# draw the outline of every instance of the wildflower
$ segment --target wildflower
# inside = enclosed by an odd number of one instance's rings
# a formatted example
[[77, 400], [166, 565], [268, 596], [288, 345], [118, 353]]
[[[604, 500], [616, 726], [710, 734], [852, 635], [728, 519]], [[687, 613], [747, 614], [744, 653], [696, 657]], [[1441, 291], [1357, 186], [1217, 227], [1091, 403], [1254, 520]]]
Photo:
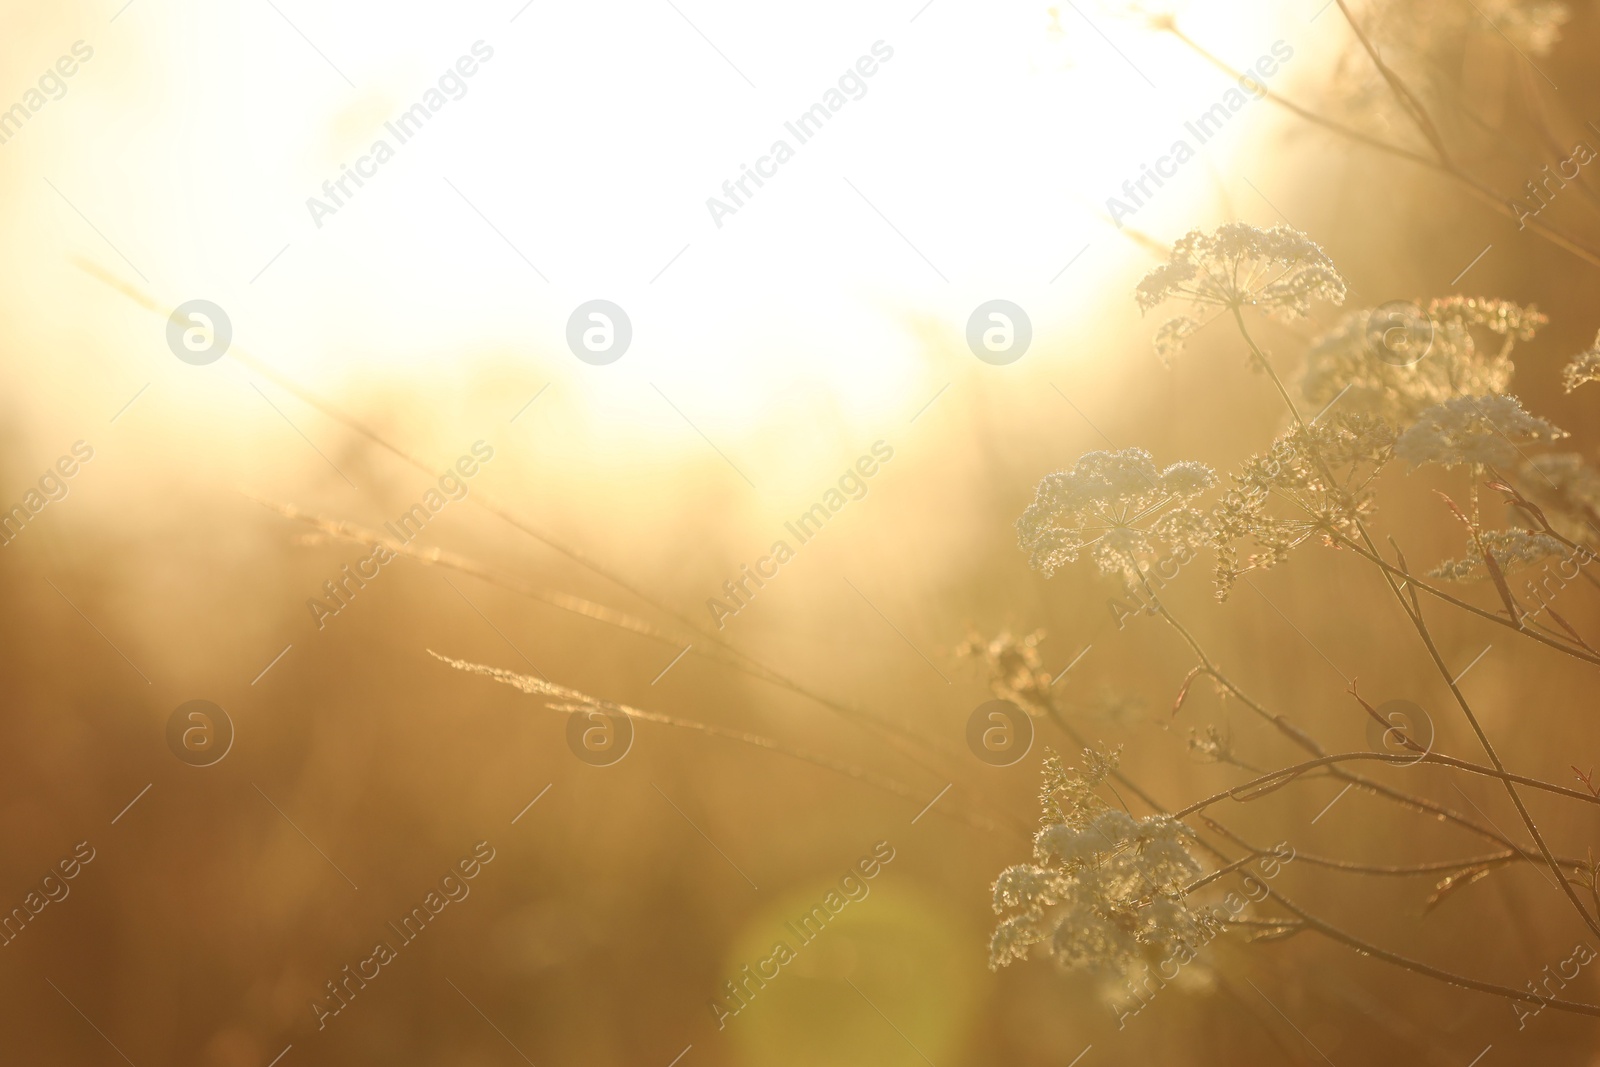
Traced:
[[[1234, 484], [1212, 511], [1213, 545], [1218, 555], [1215, 576], [1217, 599], [1226, 599], [1237, 579], [1249, 570], [1267, 568], [1286, 561], [1291, 550], [1319, 534], [1326, 545], [1336, 545], [1335, 531], [1353, 533], [1357, 522], [1375, 509], [1374, 480], [1393, 454], [1394, 432], [1386, 423], [1369, 415], [1337, 414], [1322, 422], [1290, 429], [1274, 441], [1269, 451], [1253, 456], [1231, 480]], [[1249, 539], [1258, 550], [1242, 561], [1237, 543]]]
[[1459, 465], [1494, 466], [1510, 463], [1519, 458], [1519, 444], [1560, 439], [1568, 435], [1547, 421], [1525, 413], [1516, 397], [1504, 394], [1492, 394], [1480, 397], [1460, 396], [1422, 411], [1417, 422], [1399, 437], [1395, 445], [1395, 454], [1415, 466], [1437, 462], [1448, 468]]
[[1207, 724], [1203, 729], [1191, 728], [1188, 743], [1190, 754], [1197, 762], [1224, 764], [1242, 767], [1248, 770], [1253, 769], [1235, 754], [1232, 730], [1225, 732], [1214, 724]]
[[1407, 341], [1424, 349], [1422, 357], [1398, 366], [1392, 359], [1392, 347], [1374, 328], [1383, 310], [1366, 309], [1349, 314], [1311, 346], [1300, 388], [1308, 404], [1318, 409], [1338, 400], [1340, 410], [1372, 413], [1404, 429], [1425, 409], [1462, 394], [1475, 396], [1506, 391], [1515, 369], [1510, 357], [1517, 342], [1530, 340], [1548, 319], [1531, 306], [1525, 307], [1505, 301], [1454, 296], [1430, 301], [1425, 308], [1411, 306], [1413, 322], [1406, 323]]
[[1132, 448], [1114, 452], [1098, 451], [1084, 454], [1072, 470], [1052, 473], [1040, 481], [1034, 501], [1017, 521], [1020, 545], [1029, 551], [1031, 564], [1048, 576], [1088, 550], [1103, 573], [1120, 574], [1132, 589], [1139, 582], [1150, 557], [1159, 549], [1188, 551], [1203, 545], [1210, 535], [1206, 515], [1187, 503], [1216, 483], [1214, 471], [1199, 462], [1179, 462], [1159, 470], [1148, 452]]
[[[1169, 300], [1182, 300], [1197, 310], [1208, 307], [1234, 309], [1251, 306], [1303, 317], [1315, 298], [1342, 304], [1347, 287], [1325, 252], [1301, 232], [1280, 225], [1267, 231], [1242, 223], [1228, 223], [1209, 236], [1195, 229], [1175, 244], [1170, 262], [1149, 272], [1135, 289], [1140, 310], [1147, 312]], [[1157, 353], [1166, 362], [1201, 325], [1195, 317], [1181, 316], [1164, 323], [1154, 336]]]
[[981, 658], [988, 673], [991, 689], [997, 698], [1012, 701], [1034, 715], [1045, 714], [1053, 704], [1051, 689], [1051, 674], [1045, 670], [1037, 646], [1045, 635], [1042, 629], [1019, 639], [1004, 630], [987, 642], [975, 632], [956, 649], [957, 656]]
[[1562, 371], [1562, 381], [1565, 391], [1569, 393], [1575, 390], [1579, 385], [1600, 379], [1600, 333], [1597, 333], [1596, 341], [1591, 347], [1575, 357]]
[[[1502, 572], [1533, 565], [1553, 557], [1564, 557], [1565, 549], [1561, 542], [1550, 536], [1516, 528], [1488, 531], [1479, 534], [1484, 551], [1488, 552]], [[1467, 556], [1459, 560], [1447, 560], [1438, 565], [1428, 576], [1458, 582], [1488, 577], [1477, 543], [1469, 539]]]
[[1543, 509], [1549, 522], [1572, 540], [1592, 541], [1600, 531], [1600, 474], [1577, 453], [1555, 453], [1537, 456], [1525, 461], [1520, 468], [1520, 480], [1528, 497]]
[[1107, 805], [1095, 791], [1116, 766], [1117, 754], [1085, 750], [1083, 767], [1068, 770], [1054, 753], [1046, 754], [1042, 800], [1044, 825], [1035, 837], [1034, 862], [1007, 868], [993, 883], [993, 906], [997, 914], [1016, 912], [1000, 921], [990, 942], [990, 966], [994, 969], [1026, 956], [1037, 945], [1063, 968], [1126, 974], [1146, 958], [1166, 956], [1179, 947], [1196, 948], [1202, 939], [1200, 925], [1184, 900], [1184, 889], [1199, 873], [1200, 865], [1189, 852], [1190, 830], [1168, 816], [1135, 817]]

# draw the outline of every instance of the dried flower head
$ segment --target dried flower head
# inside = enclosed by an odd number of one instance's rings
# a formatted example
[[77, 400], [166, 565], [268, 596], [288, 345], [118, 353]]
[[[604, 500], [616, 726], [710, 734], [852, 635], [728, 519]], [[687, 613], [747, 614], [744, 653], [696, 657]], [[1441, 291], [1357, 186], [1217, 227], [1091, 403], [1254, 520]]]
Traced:
[[1019, 639], [1005, 629], [988, 641], [974, 632], [955, 650], [957, 655], [982, 660], [991, 690], [997, 698], [1011, 701], [1035, 715], [1046, 714], [1053, 704], [1050, 673], [1045, 669], [1037, 647], [1045, 635], [1042, 629]]
[[1159, 549], [1193, 551], [1209, 539], [1209, 524], [1204, 514], [1187, 503], [1216, 483], [1214, 471], [1198, 462], [1179, 462], [1159, 470], [1148, 452], [1137, 448], [1085, 453], [1072, 470], [1052, 473], [1041, 480], [1034, 500], [1017, 522], [1020, 545], [1029, 551], [1031, 565], [1049, 576], [1088, 549], [1102, 572], [1121, 575], [1130, 587], [1136, 586], [1149, 560]]
[[1120, 727], [1129, 727], [1148, 720], [1146, 704], [1142, 698], [1117, 688], [1104, 687], [1087, 694], [1071, 695], [1071, 686], [1046, 669], [1038, 647], [1046, 635], [1042, 629], [1019, 639], [1004, 629], [990, 640], [974, 632], [954, 650], [958, 656], [981, 661], [991, 690], [997, 698], [1011, 701], [1032, 715], [1041, 716], [1058, 711], [1080, 719]]
[[[1147, 312], [1169, 300], [1184, 301], [1197, 310], [1208, 307], [1234, 309], [1251, 306], [1293, 315], [1306, 315], [1314, 298], [1342, 304], [1347, 287], [1326, 253], [1303, 233], [1281, 225], [1266, 231], [1243, 223], [1228, 223], [1210, 235], [1194, 230], [1175, 243], [1170, 262], [1149, 272], [1135, 289], [1140, 310]], [[1167, 361], [1201, 325], [1195, 317], [1181, 316], [1164, 323], [1155, 334], [1156, 352]]]
[[[1235, 486], [1225, 493], [1211, 513], [1217, 559], [1215, 582], [1217, 599], [1226, 599], [1238, 578], [1250, 570], [1267, 568], [1286, 561], [1291, 550], [1319, 535], [1325, 544], [1334, 545], [1334, 531], [1353, 533], [1357, 522], [1375, 509], [1374, 480], [1393, 454], [1395, 434], [1386, 423], [1369, 415], [1337, 414], [1303, 428], [1296, 426], [1278, 437], [1268, 451], [1252, 457], [1231, 479]], [[1241, 561], [1238, 545], [1248, 539], [1258, 549]]]
[[[1503, 573], [1533, 565], [1548, 559], [1565, 556], [1565, 549], [1561, 542], [1548, 535], [1515, 528], [1503, 530], [1486, 531], [1478, 535], [1484, 551], [1488, 552]], [[1490, 577], [1477, 543], [1469, 538], [1467, 549], [1468, 555], [1459, 560], [1447, 560], [1438, 565], [1428, 576], [1461, 583]]]
[[[1309, 405], [1318, 410], [1338, 398], [1340, 410], [1373, 413], [1402, 428], [1411, 424], [1422, 410], [1462, 394], [1478, 396], [1506, 391], [1515, 372], [1510, 357], [1517, 342], [1530, 340], [1548, 320], [1535, 309], [1504, 301], [1456, 296], [1433, 300], [1425, 306], [1387, 305], [1382, 309], [1364, 309], [1347, 315], [1311, 347], [1300, 388]], [[1410, 346], [1410, 351], [1398, 352], [1400, 344]], [[1398, 339], [1384, 336], [1397, 331]]]
[[1191, 728], [1188, 740], [1188, 747], [1191, 757], [1198, 762], [1231, 765], [1254, 771], [1254, 767], [1244, 761], [1236, 754], [1232, 730], [1225, 731], [1214, 724], [1207, 724], [1203, 729]]
[[1498, 466], [1513, 462], [1519, 457], [1521, 444], [1559, 439], [1568, 435], [1547, 421], [1525, 413], [1516, 397], [1504, 394], [1492, 394], [1478, 397], [1466, 396], [1457, 397], [1420, 412], [1417, 422], [1400, 436], [1395, 445], [1395, 454], [1415, 466], [1436, 462], [1448, 468], [1459, 465]]
[[1569, 393], [1575, 390], [1580, 384], [1600, 380], [1600, 333], [1592, 346], [1573, 358], [1562, 371], [1562, 381], [1565, 391]]
[[992, 887], [995, 913], [1015, 912], [1000, 921], [990, 943], [990, 968], [1001, 967], [1039, 947], [1065, 969], [1085, 969], [1108, 974], [1128, 974], [1138, 963], [1186, 948], [1192, 951], [1204, 936], [1199, 920], [1184, 901], [1184, 891], [1201, 870], [1188, 848], [1193, 834], [1184, 825], [1163, 815], [1138, 819], [1105, 803], [1095, 791], [1115, 768], [1118, 753], [1084, 750], [1084, 766], [1068, 769], [1053, 752], [1046, 755], [1042, 793], [1043, 825], [1035, 837], [1034, 863], [1014, 866], [1003, 871]]
[[1552, 453], [1533, 457], [1521, 464], [1519, 480], [1528, 496], [1542, 509], [1548, 521], [1569, 539], [1593, 544], [1600, 540], [1600, 474], [1577, 453]]

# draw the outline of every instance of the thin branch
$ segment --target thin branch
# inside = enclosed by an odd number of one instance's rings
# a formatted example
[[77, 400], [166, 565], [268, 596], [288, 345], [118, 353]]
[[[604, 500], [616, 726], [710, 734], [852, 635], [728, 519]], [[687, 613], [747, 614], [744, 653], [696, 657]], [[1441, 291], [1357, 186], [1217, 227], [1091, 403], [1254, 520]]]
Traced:
[[[1306, 121], [1388, 154], [1448, 174], [1450, 169], [1434, 159], [1380, 139], [1316, 113], [1296, 103], [1261, 82], [1261, 87], [1267, 98]], [[1173, 20], [1158, 20], [1155, 27], [1172, 34], [1197, 54], [1236, 81], [1246, 76], [1216, 56], [1182, 31]]]
[[1581, 791], [1434, 753], [1411, 755], [1371, 752], [1350, 752], [1324, 756], [1277, 770], [1194, 803], [1173, 814], [1175, 818], [1183, 818], [1225, 799], [1239, 799], [1241, 794], [1258, 790], [1263, 786], [1295, 778], [1312, 769], [1350, 761], [1372, 761], [1410, 765], [1422, 763], [1448, 767], [1523, 785], [1600, 806], [1600, 797]]
[[[1440, 173], [1461, 185], [1470, 195], [1497, 213], [1522, 225], [1564, 250], [1595, 266], [1600, 266], [1600, 253], [1535, 217], [1518, 212], [1505, 197], [1455, 164], [1429, 158], [1371, 136], [1315, 113], [1269, 88], [1265, 88], [1266, 98], [1305, 120], [1349, 139]], [[1243, 75], [1218, 59], [1172, 25], [1158, 22], [1158, 27], [1173, 33], [1198, 54], [1235, 78]]]
[[1460, 987], [1520, 1002], [1543, 1004], [1569, 1013], [1600, 1017], [1600, 1005], [1539, 996], [1524, 989], [1515, 989], [1458, 975], [1387, 950], [1349, 934], [1311, 914], [1265, 883], [1260, 883], [1272, 899], [1303, 921], [1312, 929], [1357, 951], [1418, 974]]
[[[1391, 578], [1385, 573], [1385, 578], [1413, 625], [1440, 675], [1446, 683], [1462, 712], [1496, 770], [1505, 772], [1502, 761], [1439, 652], [1420, 610], [1414, 612], [1407, 604]], [[1561, 889], [1592, 932], [1600, 937], [1600, 924], [1580, 900], [1553, 854], [1512, 781], [1502, 778], [1502, 783], [1546, 864], [1555, 875]]]
[[1343, 545], [1377, 565], [1390, 574], [1402, 578], [1410, 588], [1424, 592], [1446, 603], [1504, 627], [1580, 660], [1600, 666], [1600, 656], [1590, 654], [1549, 637], [1523, 627], [1502, 616], [1478, 607], [1416, 577], [1413, 573], [1401, 570], [1391, 563], [1341, 532], [1329, 527], [1326, 531]]
[[[1453, 873], [1480, 867], [1488, 868], [1513, 865], [1519, 862], [1539, 862], [1525, 851], [1508, 850], [1488, 855], [1460, 860], [1435, 861], [1417, 864], [1397, 865], [1366, 864], [1310, 854], [1296, 850], [1295, 861], [1349, 873], [1389, 877], [1411, 877]], [[1559, 862], [1575, 870], [1586, 869], [1586, 862], [1572, 857], [1558, 857]]]
[[1347, 21], [1383, 78], [1434, 150], [1441, 164], [1448, 168], [1454, 167], [1442, 137], [1424, 105], [1409, 89], [1392, 69], [1383, 61], [1374, 44], [1354, 17], [1345, 0], [1336, 0]]

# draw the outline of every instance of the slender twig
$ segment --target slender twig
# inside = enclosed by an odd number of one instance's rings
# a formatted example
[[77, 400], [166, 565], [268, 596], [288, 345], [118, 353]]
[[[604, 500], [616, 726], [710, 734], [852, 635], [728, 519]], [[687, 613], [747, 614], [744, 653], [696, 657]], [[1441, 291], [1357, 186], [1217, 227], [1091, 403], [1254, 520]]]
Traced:
[[1455, 607], [1519, 633], [1547, 646], [1589, 663], [1600, 665], [1600, 657], [1525, 628], [1502, 616], [1478, 607], [1418, 578], [1412, 573], [1403, 571], [1338, 530], [1328, 527], [1327, 532], [1339, 541], [1343, 547], [1353, 550], [1391, 575], [1400, 577], [1411, 588], [1418, 590]]
[[[1290, 100], [1274, 90], [1265, 87], [1266, 98], [1305, 120], [1346, 138], [1437, 172], [1460, 184], [1466, 192], [1485, 206], [1527, 228], [1553, 244], [1595, 266], [1600, 266], [1600, 252], [1535, 217], [1519, 213], [1504, 196], [1454, 163], [1433, 159], [1379, 139], [1320, 115]], [[1171, 32], [1203, 58], [1236, 79], [1242, 74], [1217, 58], [1172, 25], [1157, 23], [1161, 28]]]
[[[445, 656], [429, 649], [430, 655], [456, 669], [485, 676], [534, 696], [544, 698], [545, 706], [560, 711], [569, 711], [576, 707], [592, 708], [614, 716], [675, 727], [746, 744], [829, 770], [906, 800], [921, 801], [926, 791], [915, 790], [883, 775], [787, 744], [765, 736], [672, 716], [598, 698], [580, 691], [507, 670]], [[942, 816], [957, 819], [987, 832], [1005, 828], [1023, 840], [1031, 840], [1031, 835], [1024, 829], [1013, 825], [1003, 827], [986, 818], [957, 809], [939, 811]]]
[[[1365, 864], [1316, 855], [1297, 850], [1295, 861], [1355, 874], [1394, 877], [1412, 877], [1464, 871], [1479, 867], [1488, 868], [1513, 865], [1520, 862], [1538, 862], [1534, 857], [1522, 850], [1508, 850], [1484, 856], [1461, 859], [1402, 865]], [[1559, 862], [1575, 870], [1586, 869], [1586, 862], [1573, 857], [1558, 857]]]
[[[1292, 101], [1261, 82], [1261, 91], [1265, 91], [1266, 97], [1302, 119], [1385, 153], [1446, 173], [1448, 169], [1434, 159], [1370, 135], [1316, 113]], [[1234, 80], [1244, 77], [1242, 73], [1216, 56], [1182, 31], [1173, 20], [1160, 20], [1156, 27], [1172, 34], [1193, 51]]]
[[1308, 927], [1357, 951], [1419, 974], [1460, 987], [1522, 1002], [1543, 1004], [1569, 1013], [1600, 1017], [1600, 1005], [1540, 996], [1525, 989], [1514, 989], [1458, 975], [1387, 950], [1349, 934], [1318, 918], [1292, 902], [1279, 891], [1261, 882], [1269, 897], [1306, 923]]
[[1600, 797], [1580, 791], [1434, 753], [1411, 755], [1371, 752], [1350, 752], [1325, 756], [1282, 768], [1194, 803], [1173, 814], [1179, 819], [1226, 799], [1239, 799], [1240, 794], [1257, 790], [1264, 786], [1299, 776], [1312, 769], [1350, 761], [1372, 761], [1412, 765], [1423, 763], [1448, 767], [1502, 780], [1506, 780], [1600, 806]]
[[1448, 168], [1453, 166], [1450, 154], [1445, 145], [1442, 137], [1423, 103], [1409, 89], [1392, 69], [1383, 61], [1374, 44], [1351, 12], [1345, 0], [1336, 0], [1341, 11], [1365, 50], [1401, 105], [1405, 109], [1435, 152], [1441, 164]]

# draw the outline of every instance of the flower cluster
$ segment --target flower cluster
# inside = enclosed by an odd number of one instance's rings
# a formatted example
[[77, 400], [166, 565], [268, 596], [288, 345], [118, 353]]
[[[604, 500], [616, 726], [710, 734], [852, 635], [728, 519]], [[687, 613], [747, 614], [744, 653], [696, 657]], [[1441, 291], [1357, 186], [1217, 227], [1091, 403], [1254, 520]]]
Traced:
[[[1355, 524], [1376, 507], [1372, 483], [1394, 452], [1394, 431], [1381, 420], [1368, 415], [1341, 414], [1305, 427], [1294, 427], [1277, 438], [1267, 452], [1253, 456], [1232, 479], [1233, 484], [1210, 514], [1217, 557], [1215, 580], [1217, 599], [1226, 599], [1239, 577], [1249, 570], [1267, 568], [1284, 562], [1292, 550], [1316, 535], [1332, 546], [1334, 531], [1353, 531]], [[1241, 560], [1239, 542], [1250, 540], [1258, 550]]]
[[1480, 467], [1499, 466], [1514, 462], [1520, 456], [1520, 444], [1559, 439], [1568, 435], [1547, 421], [1526, 413], [1517, 398], [1503, 393], [1483, 396], [1459, 396], [1420, 412], [1417, 422], [1400, 435], [1395, 445], [1395, 454], [1415, 466], [1438, 463], [1448, 468], [1460, 465]]
[[1085, 453], [1072, 470], [1052, 473], [1040, 481], [1035, 499], [1016, 522], [1020, 545], [1030, 553], [1030, 564], [1048, 576], [1088, 551], [1103, 573], [1121, 575], [1130, 588], [1136, 588], [1150, 557], [1160, 550], [1195, 549], [1205, 544], [1211, 535], [1206, 516], [1187, 502], [1216, 484], [1215, 472], [1198, 462], [1179, 462], [1159, 470], [1148, 452], [1137, 448]]
[[[1503, 573], [1565, 555], [1565, 549], [1561, 542], [1549, 535], [1516, 528], [1487, 531], [1477, 535], [1483, 551], [1490, 555]], [[1438, 565], [1428, 576], [1456, 582], [1462, 582], [1489, 577], [1478, 543], [1469, 539], [1467, 556], [1458, 560], [1447, 560]]]
[[1600, 380], [1600, 333], [1597, 333], [1596, 341], [1590, 348], [1577, 355], [1562, 371], [1562, 381], [1565, 391], [1569, 393], [1575, 390], [1580, 384]]
[[1191, 728], [1188, 740], [1188, 748], [1192, 758], [1200, 763], [1233, 765], [1253, 771], [1257, 769], [1245, 762], [1236, 754], [1231, 730], [1225, 732], [1214, 724], [1208, 724], [1203, 728]]
[[993, 910], [1004, 916], [990, 942], [990, 967], [996, 969], [1024, 957], [1037, 945], [1065, 969], [1083, 969], [1117, 975], [1129, 973], [1138, 963], [1196, 949], [1205, 937], [1201, 922], [1184, 901], [1185, 889], [1201, 871], [1189, 849], [1191, 830], [1164, 815], [1137, 819], [1104, 803], [1095, 791], [1116, 766], [1118, 754], [1085, 750], [1083, 767], [1068, 769], [1053, 752], [1046, 755], [1042, 796], [1043, 828], [1035, 835], [1034, 863], [1008, 867], [993, 884]]
[[986, 639], [975, 632], [954, 649], [957, 656], [981, 661], [991, 690], [997, 698], [1011, 701], [1033, 716], [1043, 716], [1055, 711], [1117, 727], [1129, 727], [1148, 721], [1148, 708], [1142, 698], [1108, 686], [1093, 691], [1073, 693], [1045, 668], [1038, 647], [1046, 633], [1040, 630], [1020, 638], [1003, 629], [993, 639]]
[[[1311, 346], [1301, 387], [1305, 400], [1316, 410], [1338, 399], [1341, 410], [1373, 413], [1400, 427], [1410, 425], [1423, 410], [1457, 396], [1505, 392], [1515, 371], [1510, 356], [1517, 342], [1530, 340], [1548, 320], [1535, 309], [1504, 301], [1455, 296], [1431, 301], [1425, 308], [1415, 305], [1401, 308], [1397, 315], [1385, 315], [1387, 309], [1365, 309], [1349, 314]], [[1393, 342], [1381, 332], [1386, 326], [1404, 334], [1406, 343], [1422, 349], [1425, 354], [1409, 363], [1394, 358]]]
[[[1254, 306], [1291, 315], [1306, 315], [1314, 298], [1342, 304], [1346, 290], [1345, 283], [1322, 248], [1301, 232], [1282, 226], [1264, 230], [1242, 223], [1228, 223], [1210, 235], [1193, 230], [1175, 244], [1170, 262], [1149, 272], [1135, 289], [1140, 310], [1147, 312], [1169, 300], [1181, 300], [1197, 311], [1206, 308], [1233, 309]], [[1155, 334], [1156, 353], [1165, 361], [1169, 360], [1202, 324], [1192, 316], [1179, 316], [1164, 323]]]
[[1050, 674], [1044, 667], [1036, 645], [1045, 637], [1042, 630], [1018, 639], [1008, 631], [1002, 631], [989, 641], [974, 633], [955, 650], [958, 656], [982, 659], [993, 692], [997, 698], [1012, 701], [1036, 716], [1047, 713], [1053, 703]]
[[1520, 465], [1520, 480], [1527, 494], [1543, 511], [1548, 521], [1571, 540], [1593, 542], [1600, 533], [1600, 474], [1577, 453], [1553, 453], [1533, 457]]

